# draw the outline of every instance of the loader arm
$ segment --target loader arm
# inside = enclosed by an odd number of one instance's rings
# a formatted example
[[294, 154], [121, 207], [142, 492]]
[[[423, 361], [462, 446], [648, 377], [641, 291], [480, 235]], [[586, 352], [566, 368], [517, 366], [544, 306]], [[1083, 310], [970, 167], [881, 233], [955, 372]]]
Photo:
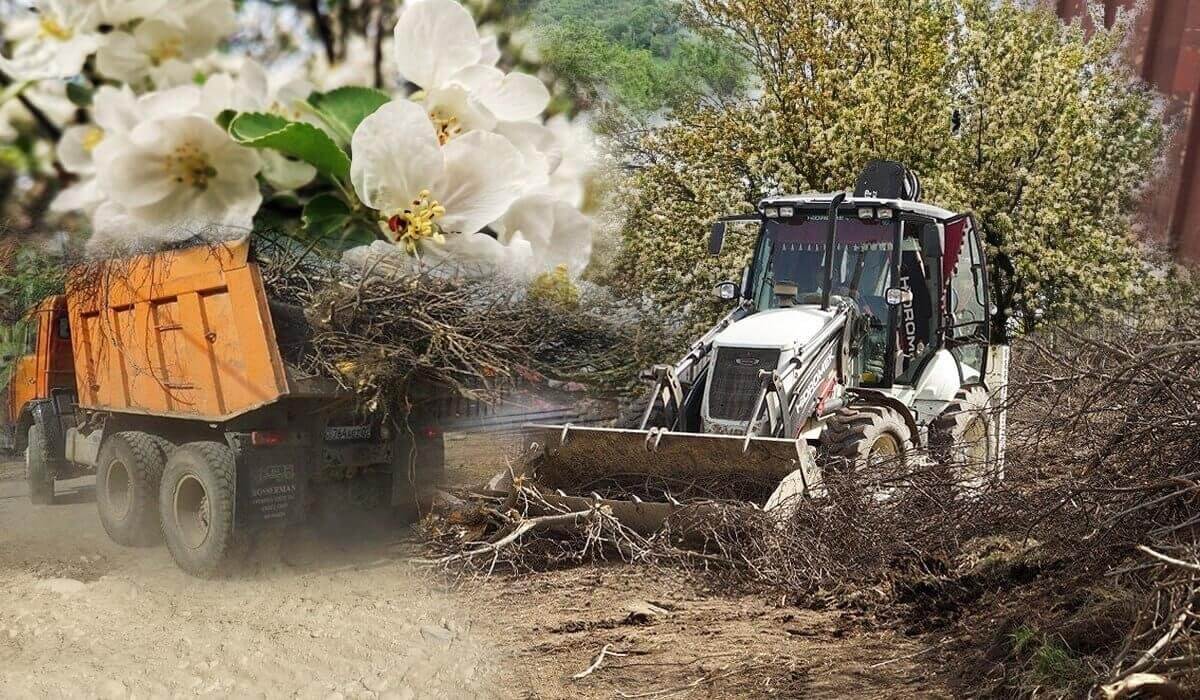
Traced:
[[804, 425], [817, 409], [827, 390], [833, 389], [833, 383], [827, 381], [833, 371], [837, 371], [843, 330], [848, 323], [851, 313], [851, 305], [843, 304], [837, 307], [835, 315], [821, 332], [802, 348], [781, 368], [760, 371], [760, 389], [744, 435], [746, 440], [758, 436], [793, 438], [798, 437]]
[[666, 429], [678, 429], [683, 415], [686, 396], [684, 385], [691, 387], [709, 370], [714, 338], [721, 332], [750, 312], [749, 304], [743, 303], [729, 313], [689, 347], [688, 351], [675, 365], [657, 365], [642, 374], [642, 378], [653, 381], [655, 385], [636, 429], [647, 430], [656, 408], [661, 409]]

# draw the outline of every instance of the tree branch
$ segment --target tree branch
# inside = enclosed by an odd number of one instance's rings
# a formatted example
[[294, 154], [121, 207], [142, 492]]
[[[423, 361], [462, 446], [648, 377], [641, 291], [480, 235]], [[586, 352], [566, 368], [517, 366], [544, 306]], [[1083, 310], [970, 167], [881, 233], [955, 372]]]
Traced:
[[318, 34], [322, 42], [328, 62], [332, 64], [336, 62], [336, 57], [333, 34], [327, 19], [321, 10], [320, 4], [320, 0], [309, 0], [308, 5], [314, 19]]

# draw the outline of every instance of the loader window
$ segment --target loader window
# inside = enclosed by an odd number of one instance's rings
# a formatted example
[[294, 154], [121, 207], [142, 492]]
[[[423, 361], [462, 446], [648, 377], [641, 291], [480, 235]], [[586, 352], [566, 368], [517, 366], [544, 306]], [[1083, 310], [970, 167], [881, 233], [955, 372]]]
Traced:
[[[975, 232], [971, 230], [968, 219], [960, 223], [947, 224], [947, 241], [956, 240], [960, 242], [959, 250], [947, 250], [948, 263], [953, 265], [947, 280], [946, 323], [947, 335], [953, 353], [958, 359], [965, 378], [978, 377], [983, 368], [984, 354], [987, 341], [987, 310], [982, 268], [984, 261]], [[956, 225], [964, 226], [963, 232], [952, 236], [950, 228]]]
[[[781, 299], [775, 294], [775, 284], [788, 281], [797, 287], [794, 303], [803, 304], [819, 303], [824, 282], [824, 267], [828, 220], [823, 216], [804, 220], [798, 219], [788, 222], [768, 221], [756, 252], [753, 270], [753, 297], [759, 310], [778, 308]], [[833, 258], [832, 295], [850, 297], [858, 303], [866, 314], [885, 321], [889, 311], [884, 296], [890, 280], [890, 264], [894, 238], [895, 224], [844, 218], [839, 221], [837, 239]]]

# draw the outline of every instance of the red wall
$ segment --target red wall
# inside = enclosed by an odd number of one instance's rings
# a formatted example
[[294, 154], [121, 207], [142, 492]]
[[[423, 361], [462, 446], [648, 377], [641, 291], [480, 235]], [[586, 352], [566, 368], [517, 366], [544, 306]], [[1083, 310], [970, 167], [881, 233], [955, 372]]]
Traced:
[[[1178, 126], [1169, 147], [1166, 174], [1149, 188], [1145, 205], [1144, 229], [1147, 236], [1168, 244], [1180, 258], [1200, 262], [1200, 0], [1147, 0], [1137, 20], [1135, 34], [1129, 50], [1131, 59], [1143, 77], [1167, 97], [1166, 120]], [[1059, 15], [1065, 19], [1082, 17], [1085, 0], [1053, 0]], [[1118, 9], [1134, 7], [1136, 0], [1104, 0], [1105, 24], [1111, 24]]]

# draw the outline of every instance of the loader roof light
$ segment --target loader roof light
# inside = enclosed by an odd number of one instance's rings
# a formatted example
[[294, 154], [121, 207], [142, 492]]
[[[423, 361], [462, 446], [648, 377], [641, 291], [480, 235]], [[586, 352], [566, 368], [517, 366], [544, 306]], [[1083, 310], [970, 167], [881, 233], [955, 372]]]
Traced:
[[779, 209], [775, 207], [768, 207], [763, 210], [764, 215], [769, 218], [779, 218]]
[[794, 207], [790, 206], [781, 206], [779, 209], [779, 216], [782, 218], [786, 218], [790, 219], [795, 215], [795, 211]]

